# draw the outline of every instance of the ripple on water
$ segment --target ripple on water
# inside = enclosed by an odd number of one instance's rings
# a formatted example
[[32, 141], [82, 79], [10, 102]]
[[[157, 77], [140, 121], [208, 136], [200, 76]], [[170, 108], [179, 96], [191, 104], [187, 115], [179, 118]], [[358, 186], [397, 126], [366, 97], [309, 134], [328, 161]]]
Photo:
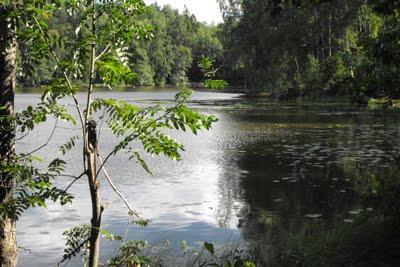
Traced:
[[[198, 138], [184, 134], [173, 136], [185, 144], [184, 161], [172, 164], [167, 160], [156, 158], [150, 160], [155, 177], [147, 179], [131, 164], [124, 164], [118, 157], [110, 166], [110, 173], [119, 177], [115, 181], [141, 212], [153, 221], [147, 229], [136, 228], [129, 235], [129, 239], [144, 239], [156, 241], [165, 236], [177, 242], [187, 240], [193, 244], [206, 240], [223, 242], [239, 232], [246, 241], [249, 233], [258, 240], [266, 236], [267, 226], [295, 228], [310, 219], [326, 219], [343, 214], [342, 220], [351, 220], [357, 203], [355, 189], [362, 180], [363, 174], [377, 167], [390, 168], [399, 145], [399, 118], [388, 113], [383, 124], [381, 117], [361, 112], [355, 116], [349, 116], [352, 111], [341, 110], [333, 112], [322, 107], [307, 111], [297, 108], [286, 109], [275, 106], [276, 112], [268, 105], [259, 105], [248, 100], [235, 100], [215, 101], [216, 97], [222, 98], [221, 94], [211, 95], [205, 94], [196, 95], [204, 100], [194, 104], [203, 111], [215, 114], [220, 119], [210, 132]], [[18, 226], [22, 246], [37, 249], [40, 257], [25, 255], [21, 262], [43, 267], [49, 262], [56, 262], [62, 252], [64, 242], [61, 234], [66, 226], [87, 223], [90, 219], [90, 199], [86, 185], [73, 188], [79, 202], [74, 202], [74, 211], [57, 208], [44, 214], [34, 211], [24, 216]], [[125, 230], [127, 215], [118, 200], [112, 201], [113, 207], [105, 211], [105, 225], [118, 233]], [[125, 99], [146, 99], [147, 95], [132, 92], [121, 94], [117, 93], [111, 97]], [[174, 98], [172, 93], [159, 92], [151, 96], [152, 103]], [[112, 193], [104, 192], [105, 199], [116, 199]], [[240, 102], [245, 102], [243, 109], [235, 109], [234, 105]], [[69, 137], [66, 130], [59, 134], [62, 139]], [[37, 136], [46, 136], [51, 125]], [[26, 103], [33, 104], [30, 96], [25, 98]], [[104, 131], [107, 142], [113, 139]], [[79, 157], [71, 165], [78, 166]], [[106, 253], [113, 253], [112, 249], [106, 247]], [[25, 147], [36, 140], [32, 139]], [[36, 238], [40, 234], [44, 239]]]

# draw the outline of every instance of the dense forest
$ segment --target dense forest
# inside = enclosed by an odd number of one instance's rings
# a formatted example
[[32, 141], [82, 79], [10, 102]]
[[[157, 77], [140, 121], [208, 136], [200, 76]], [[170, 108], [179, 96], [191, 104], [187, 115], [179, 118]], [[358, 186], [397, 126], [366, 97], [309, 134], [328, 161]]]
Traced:
[[[220, 0], [220, 4], [225, 22], [215, 26], [199, 22], [187, 9], [182, 14], [168, 6], [162, 7], [153, 5], [139, 17], [138, 24], [148, 28], [152, 35], [147, 38], [139, 38], [130, 43], [127, 51], [121, 51], [126, 57], [127, 63], [136, 72], [137, 76], [132, 83], [141, 86], [163, 86], [167, 84], [176, 85], [188, 82], [200, 83], [204, 76], [198, 64], [204, 56], [210, 58], [218, 71], [217, 77], [227, 80], [229, 84], [245, 88], [249, 94], [263, 94], [282, 99], [289, 99], [301, 96], [351, 96], [356, 101], [365, 101], [365, 96], [399, 98], [399, 54], [400, 49], [398, 41], [400, 31], [397, 1], [364, 1], [360, 0], [342, 1], [274, 1]], [[51, 59], [32, 62], [21, 44], [20, 49], [22, 54], [18, 81], [25, 86], [35, 86], [46, 84], [54, 74], [54, 63]], [[73, 54], [74, 47], [64, 43], [57, 43], [58, 37], [80, 34], [72, 31], [74, 24], [74, 16], [68, 16], [63, 9], [53, 17], [49, 25], [51, 34], [59, 53], [64, 59]]]
[[[128, 44], [125, 50], [120, 52], [126, 59], [126, 63], [138, 76], [128, 85], [155, 86], [164, 86], [168, 84], [177, 85], [188, 81], [199, 82], [204, 78], [199, 65], [202, 57], [207, 57], [215, 61], [221, 59], [223, 51], [222, 43], [218, 37], [220, 32], [219, 28], [198, 22], [187, 10], [182, 14], [168, 6], [162, 8], [156, 5], [146, 8], [146, 12], [138, 17], [136, 23], [148, 31], [150, 36], [143, 36], [132, 41]], [[27, 44], [21, 43], [20, 48], [21, 59], [18, 80], [21, 85], [30, 87], [48, 84], [52, 77], [57, 75], [54, 71], [55, 62], [51, 57], [37, 61], [32, 61], [33, 56], [28, 53], [38, 53], [25, 48]], [[69, 36], [73, 38], [82, 33], [73, 31], [77, 19], [83, 14], [75, 14], [71, 16], [66, 13], [66, 9], [61, 9], [50, 19], [48, 32], [59, 55], [62, 60], [67, 60], [72, 56], [76, 55], [77, 48], [68, 43], [61, 42], [62, 38]], [[76, 75], [75, 79], [80, 80], [84, 79], [84, 71], [89, 63], [89, 58], [86, 58], [86, 63], [81, 66], [81, 75]], [[104, 42], [99, 45], [107, 46]]]
[[316, 1], [297, 1], [231, 0], [221, 2], [225, 22], [222, 26], [223, 34], [225, 72], [229, 81], [239, 71], [241, 77], [246, 77], [247, 87], [256, 91], [266, 92], [279, 97], [286, 98], [307, 95], [325, 95], [380, 96], [399, 97], [400, 36], [399, 11], [399, 1], [364, 1], [360, 0]]

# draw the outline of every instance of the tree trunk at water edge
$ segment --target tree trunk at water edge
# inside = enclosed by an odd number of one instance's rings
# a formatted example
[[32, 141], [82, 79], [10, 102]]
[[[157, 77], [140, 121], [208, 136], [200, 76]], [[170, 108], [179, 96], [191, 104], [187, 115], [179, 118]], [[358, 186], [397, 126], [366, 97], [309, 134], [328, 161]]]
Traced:
[[92, 208], [91, 230], [90, 241], [89, 266], [92, 267], [96, 267], [99, 265], [100, 241], [100, 235], [101, 219], [102, 209], [100, 200], [99, 187], [99, 183], [96, 178], [96, 156], [93, 152], [88, 155], [88, 169], [89, 187], [91, 196]]
[[96, 168], [97, 144], [96, 138], [97, 134], [96, 127], [96, 123], [94, 119], [89, 119], [87, 124], [86, 131], [86, 147], [87, 171], [92, 207], [91, 232], [90, 236], [89, 261], [89, 267], [95, 267], [99, 266], [100, 246], [100, 234], [101, 220], [103, 208], [101, 205], [100, 192], [99, 193], [100, 184], [97, 178]]
[[[15, 34], [15, 22], [11, 19], [11, 14], [15, 8], [15, 0], [11, 4], [4, 6], [0, 6], [0, 115], [1, 119], [0, 132], [0, 163], [10, 163], [14, 160], [15, 154], [14, 141], [15, 143], [15, 129], [14, 124], [8, 117], [14, 113], [14, 100], [16, 80], [16, 62], [17, 42]], [[18, 249], [16, 241], [16, 226], [15, 217], [0, 220], [0, 266], [7, 267], [12, 267], [17, 265], [18, 255]], [[0, 166], [0, 203], [3, 203], [12, 198], [14, 181], [12, 176], [8, 173]]]

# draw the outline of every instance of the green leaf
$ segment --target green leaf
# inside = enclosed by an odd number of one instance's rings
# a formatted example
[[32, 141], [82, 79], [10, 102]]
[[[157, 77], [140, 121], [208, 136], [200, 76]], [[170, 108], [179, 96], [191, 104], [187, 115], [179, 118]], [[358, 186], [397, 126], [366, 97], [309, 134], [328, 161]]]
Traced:
[[89, 242], [90, 232], [91, 234], [91, 229], [92, 229], [90, 225], [81, 225], [71, 228], [71, 229], [64, 232], [63, 234], [66, 238], [66, 247], [64, 250], [64, 254], [61, 263], [74, 257], [82, 251]]
[[36, 155], [32, 155], [28, 157], [30, 158], [29, 159], [33, 161], [42, 162], [45, 160], [41, 157]]
[[79, 136], [76, 135], [76, 136], [71, 137], [66, 143], [61, 146], [60, 147], [59, 149], [62, 154], [63, 155], [64, 155], [74, 147], [76, 143], [75, 141], [80, 138], [79, 137]]
[[149, 175], [153, 176], [153, 174], [147, 164], [141, 157], [138, 151], [133, 151], [133, 153], [134, 155], [128, 159], [136, 158], [138, 164], [139, 163], [142, 167]]
[[[151, 221], [144, 219], [140, 219], [142, 220], [136, 220], [132, 222], [132, 223], [140, 226], [144, 228], [148, 226], [150, 222]], [[133, 215], [130, 211], [129, 214], [130, 215], [132, 216]]]
[[123, 59], [119, 57], [115, 56], [109, 56], [103, 60], [96, 63], [98, 71], [104, 83], [111, 85], [118, 84], [125, 81], [125, 84], [132, 84], [138, 78], [137, 74], [130, 70], [128, 66], [124, 64]]
[[122, 240], [122, 238], [123, 237], [119, 236], [112, 234], [108, 231], [104, 229], [100, 228], [100, 233], [106, 238], [111, 241], [120, 240]]
[[181, 246], [181, 248], [184, 254], [188, 253], [187, 252], [187, 247], [188, 249], [187, 242], [185, 241], [186, 240], [182, 241]]
[[254, 263], [251, 261], [245, 261], [244, 266], [245, 267], [256, 267], [255, 263]]
[[214, 250], [214, 245], [212, 243], [204, 242], [204, 247], [207, 251], [213, 255], [214, 255], [215, 251]]

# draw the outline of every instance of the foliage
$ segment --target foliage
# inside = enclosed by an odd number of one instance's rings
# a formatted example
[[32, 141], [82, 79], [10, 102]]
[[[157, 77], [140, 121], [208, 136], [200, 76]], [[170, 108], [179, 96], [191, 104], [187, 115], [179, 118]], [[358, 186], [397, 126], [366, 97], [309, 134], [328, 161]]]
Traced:
[[368, 102], [368, 106], [373, 109], [378, 108], [388, 108], [392, 106], [393, 104], [391, 100], [387, 98], [378, 99], [374, 98], [370, 98]]
[[233, 247], [228, 246], [224, 249], [220, 248], [215, 248], [213, 243], [204, 242], [203, 246], [199, 249], [188, 247], [187, 241], [182, 241], [181, 247], [182, 249], [183, 255], [176, 252], [175, 249], [171, 250], [167, 248], [171, 245], [167, 239], [166, 243], [148, 245], [146, 241], [131, 241], [123, 243], [119, 251], [118, 255], [113, 258], [109, 261], [109, 266], [200, 266], [216, 266], [225, 267], [229, 266], [244, 267], [256, 267], [255, 261], [251, 260], [251, 255], [243, 250]]
[[218, 68], [214, 68], [212, 59], [208, 57], [204, 56], [203, 56], [200, 61], [198, 65], [200, 69], [203, 74], [204, 79], [204, 85], [206, 88], [213, 89], [220, 89], [220, 90], [224, 89], [228, 86], [228, 82], [224, 80], [221, 80], [215, 79], [216, 75], [219, 70]]
[[204, 255], [201, 253], [193, 252], [197, 254], [192, 262], [192, 266], [205, 266], [228, 267], [256, 267], [255, 263], [252, 261], [250, 256], [245, 254], [243, 250], [238, 250], [240, 249], [235, 248], [231, 251], [227, 253], [218, 253], [213, 244], [214, 243], [204, 242], [203, 249], [208, 255]]
[[98, 61], [97, 64], [98, 73], [102, 79], [102, 82], [109, 85], [117, 85], [123, 82], [126, 84], [130, 84], [137, 80], [137, 74], [131, 71], [124, 63], [120, 61], [118, 57], [114, 56], [109, 56], [106, 60]]
[[[129, 47], [132, 42], [144, 42], [152, 37], [153, 27], [148, 26], [138, 18], [150, 10], [141, 0], [93, 1], [73, 1], [68, 0], [58, 2], [46, 9], [42, 6], [27, 6], [35, 12], [28, 14], [28, 22], [22, 27], [30, 33], [21, 38], [28, 50], [34, 40], [39, 46], [43, 55], [48, 54], [55, 67], [49, 82], [50, 86], [43, 94], [37, 107], [30, 107], [11, 118], [23, 133], [46, 121], [49, 116], [56, 117], [56, 123], [47, 143], [51, 140], [57, 127], [58, 120], [64, 120], [74, 124], [78, 122], [82, 128], [82, 136], [73, 136], [59, 149], [64, 155], [76, 145], [75, 140], [83, 138], [83, 170], [80, 176], [66, 175], [75, 178], [65, 190], [60, 190], [51, 186], [50, 179], [57, 175], [63, 175], [65, 162], [58, 159], [50, 163], [48, 172], [44, 174], [32, 171], [23, 181], [17, 180], [17, 197], [10, 201], [18, 201], [18, 205], [10, 213], [19, 215], [21, 211], [35, 205], [45, 206], [45, 198], [65, 204], [71, 200], [71, 196], [66, 192], [75, 182], [85, 175], [88, 179], [93, 207], [91, 226], [76, 227], [64, 233], [67, 238], [67, 247], [62, 262], [77, 255], [86, 247], [89, 253], [89, 265], [98, 266], [100, 234], [112, 240], [121, 239], [100, 228], [103, 208], [100, 203], [99, 176], [102, 171], [111, 187], [127, 206], [128, 214], [137, 218], [135, 223], [142, 226], [147, 226], [148, 222], [135, 212], [113, 183], [106, 169], [109, 158], [122, 151], [131, 154], [130, 159], [134, 159], [151, 175], [150, 169], [136, 145], [142, 144], [145, 152], [151, 155], [163, 155], [171, 159], [180, 160], [183, 146], [164, 132], [174, 129], [185, 131], [189, 129], [194, 135], [200, 130], [209, 130], [216, 120], [214, 116], [204, 115], [188, 107], [185, 103], [190, 97], [192, 91], [184, 89], [176, 95], [172, 106], [168, 107], [157, 106], [141, 108], [122, 100], [112, 99], [93, 99], [94, 82], [100, 81], [111, 89], [113, 85], [123, 83], [130, 84], [139, 77], [132, 70], [129, 58], [132, 51]], [[152, 58], [160, 65], [160, 71], [155, 72], [154, 80], [163, 83], [170, 77], [172, 71], [175, 82], [184, 83], [182, 76], [186, 74], [191, 62], [190, 49], [182, 45], [178, 46], [178, 57], [184, 59], [174, 66], [171, 57], [168, 62], [159, 57]], [[102, 160], [96, 129], [97, 123], [95, 117], [97, 112], [118, 139], [113, 150]], [[66, 20], [70, 32], [63, 36], [59, 35], [57, 45], [54, 44], [51, 25], [54, 18]], [[83, 111], [76, 95], [79, 87], [77, 81], [82, 82], [87, 90], [85, 109]], [[66, 108], [57, 102], [68, 97], [72, 99], [77, 112], [72, 115], [68, 113]], [[171, 49], [164, 45], [167, 38], [153, 42], [160, 49]], [[69, 46], [73, 57], [67, 57], [60, 48]], [[127, 253], [132, 251], [131, 243], [120, 252]], [[9, 173], [19, 166], [14, 163]], [[96, 166], [95, 158], [99, 159], [100, 165]], [[6, 211], [13, 207], [11, 202], [10, 207], [4, 206]], [[157, 52], [148, 57], [158, 56]], [[11, 174], [18, 178], [17, 173]]]
[[123, 267], [144, 266], [150, 266], [151, 260], [144, 255], [143, 252], [148, 246], [147, 241], [130, 241], [125, 243], [120, 247], [118, 255], [112, 259], [108, 262], [108, 266], [113, 267]]
[[[51, 117], [56, 120], [54, 128], [48, 140], [33, 151], [16, 154], [11, 162], [0, 162], [2, 173], [5, 173], [12, 178], [15, 184], [13, 197], [8, 199], [0, 205], [0, 217], [2, 220], [6, 218], [13, 218], [17, 220], [21, 217], [24, 211], [32, 207], [46, 207], [46, 201], [58, 202], [62, 205], [72, 202], [73, 196], [64, 190], [54, 186], [53, 182], [59, 177], [63, 175], [65, 170], [66, 162], [61, 159], [56, 158], [49, 162], [47, 167], [43, 167], [43, 159], [35, 155], [38, 151], [47, 146], [57, 127], [57, 121], [62, 120], [72, 124], [76, 124], [75, 119], [67, 111], [65, 106], [58, 104], [57, 100], [64, 96], [73, 94], [73, 90], [71, 90], [62, 85], [65, 81], [62, 79], [56, 79], [43, 94], [40, 102], [36, 107], [28, 106], [25, 110], [16, 113], [10, 116], [0, 116], [0, 123], [3, 125], [12, 125], [18, 137], [14, 142], [17, 143], [31, 133], [34, 128], [46, 122]], [[32, 50], [38, 47], [42, 47], [43, 43], [36, 39], [37, 43], [30, 48]], [[29, 15], [33, 16], [41, 14], [40, 12], [35, 12], [28, 10]], [[25, 27], [31, 23], [31, 17], [27, 17]], [[31, 28], [30, 35], [35, 36], [38, 32]], [[29, 36], [24, 32], [24, 37]], [[27, 1], [28, 7], [31, 3]]]
[[0, 162], [1, 170], [11, 176], [15, 180], [14, 197], [7, 200], [0, 206], [0, 219], [2, 220], [6, 218], [15, 218], [16, 221], [21, 217], [23, 212], [29, 208], [38, 206], [41, 207], [46, 207], [46, 200], [57, 201], [62, 205], [72, 202], [73, 196], [66, 192], [54, 186], [53, 183], [57, 176], [64, 172], [65, 162], [59, 159], [56, 159], [51, 162], [46, 169], [42, 170], [33, 166], [33, 163], [41, 159], [31, 156], [26, 156], [22, 155], [17, 161], [8, 163], [4, 162]]
[[76, 144], [76, 140], [79, 139], [79, 136], [75, 135], [76, 136], [71, 137], [66, 143], [61, 146], [60, 147], [59, 149], [62, 154], [63, 155], [64, 155], [73, 148]]
[[[63, 232], [63, 235], [66, 239], [66, 241], [63, 258], [60, 262], [61, 263], [65, 262], [79, 255], [83, 258], [84, 261], [87, 261], [89, 247], [90, 241], [90, 235], [92, 227], [91, 225], [79, 225], [81, 226], [76, 226], [68, 230]], [[103, 237], [111, 241], [118, 241], [123, 238], [115, 235], [104, 229], [100, 228], [99, 230]]]
[[215, 89], [220, 90], [224, 89], [228, 86], [228, 82], [224, 80], [209, 80], [205, 81], [205, 87], [211, 89]]
[[285, 99], [310, 95], [329, 95], [333, 96], [352, 95], [360, 99], [364, 97], [400, 97], [398, 76], [399, 56], [399, 30], [398, 1], [361, 1], [357, 0], [347, 1], [254, 1], [240, 0], [236, 1], [220, 0], [225, 22], [223, 36], [225, 54], [223, 60], [230, 63], [224, 66], [224, 72], [232, 81], [234, 76], [242, 76], [245, 84], [255, 93], [266, 91], [278, 98]]
[[213, 63], [211, 58], [203, 56], [200, 62], [199, 63], [199, 67], [201, 70], [203, 74], [206, 79], [210, 79], [215, 77], [215, 72], [217, 71], [213, 69]]
[[176, 96], [175, 100], [176, 102], [174, 106], [169, 108], [164, 108], [160, 106], [156, 106], [144, 109], [139, 108], [122, 100], [106, 99], [98, 99], [94, 101], [92, 107], [95, 112], [103, 108], [108, 117], [106, 122], [113, 133], [122, 139], [114, 149], [113, 155], [122, 150], [133, 154], [131, 158], [136, 158], [145, 170], [150, 171], [147, 165], [141, 158], [134, 146], [130, 143], [138, 138], [142, 144], [145, 151], [150, 154], [155, 155], [163, 154], [169, 158], [178, 160], [181, 158], [180, 153], [183, 149], [182, 145], [161, 131], [162, 128], [181, 130], [186, 131], [187, 127], [195, 134], [200, 130], [205, 129], [206, 130], [210, 129], [212, 123], [216, 121], [215, 116], [205, 116], [188, 108], [184, 103], [190, 96], [191, 91], [186, 89]]
[[[136, 9], [134, 28], [112, 33], [124, 37], [119, 41], [136, 34], [141, 38], [130, 38], [129, 42], [125, 42], [119, 51], [114, 50], [114, 55], [108, 55], [97, 62], [99, 74], [96, 78], [96, 82], [108, 84], [147, 85], [151, 86], [155, 84], [161, 86], [168, 84], [180, 85], [190, 81], [200, 81], [202, 75], [196, 64], [202, 55], [214, 58], [221, 58], [223, 47], [217, 36], [216, 27], [206, 25], [197, 21], [187, 10], [182, 15], [169, 6], [161, 7], [154, 5], [147, 7], [140, 5]], [[43, 17], [48, 15], [48, 19], [45, 23], [41, 22], [49, 38], [50, 45], [60, 59], [62, 67], [69, 73], [73, 81], [80, 82], [87, 78], [87, 70], [89, 66], [89, 50], [81, 46], [85, 42], [74, 43], [74, 39], [83, 37], [89, 33], [83, 20], [80, 25], [75, 24], [86, 15], [84, 5], [78, 1], [56, 1], [58, 2], [51, 12], [43, 12]], [[55, 77], [63, 76], [57, 68], [61, 67], [48, 52], [48, 48], [32, 25], [28, 24], [28, 27], [21, 27], [19, 42], [19, 61], [18, 82], [25, 86], [37, 86], [49, 84]], [[112, 8], [103, 10], [107, 15], [99, 17], [99, 24], [105, 25], [107, 16], [118, 13], [127, 14], [115, 3]], [[109, 44], [104, 35], [99, 34], [98, 45], [104, 49]], [[114, 26], [118, 27], [125, 23], [121, 18], [114, 21]], [[99, 30], [106, 32], [111, 29], [100, 25]], [[41, 10], [35, 7], [35, 13]], [[125, 79], [121, 79], [123, 72]], [[119, 43], [118, 39], [112, 42]], [[80, 63], [76, 64], [78, 58]], [[32, 49], [33, 45], [37, 49]], [[105, 71], [109, 75], [104, 75]]]
[[66, 238], [66, 246], [64, 250], [64, 254], [61, 263], [74, 257], [79, 254], [82, 250], [84, 250], [82, 255], [83, 257], [87, 257], [87, 253], [88, 245], [90, 237], [91, 226], [89, 225], [80, 225], [82, 226], [77, 226], [70, 229], [64, 232], [63, 234]]
[[[161, 7], [157, 5], [140, 9], [137, 15], [135, 24], [140, 37], [124, 44], [121, 51], [104, 62], [105, 58], [98, 62], [100, 71], [105, 68], [113, 70], [108, 77], [101, 74], [96, 76], [96, 82], [158, 86], [169, 84], [184, 84], [188, 82], [201, 82], [204, 78], [204, 71], [198, 63], [205, 58], [213, 59], [220, 72], [212, 80], [227, 80], [229, 84], [246, 86], [256, 93], [266, 91], [281, 99], [310, 95], [351, 95], [357, 98], [387, 96], [395, 99], [400, 95], [398, 87], [398, 45], [399, 19], [397, 13], [398, 1], [304, 1], [286, 2], [276, 1], [220, 0], [225, 23], [217, 26], [210, 26], [200, 23], [187, 11], [180, 14], [169, 6]], [[88, 77], [85, 71], [89, 65], [88, 49], [80, 49], [78, 45], [68, 40], [87, 34], [87, 29], [74, 23], [84, 15], [84, 9], [66, 1], [49, 20], [45, 26], [53, 49], [57, 52], [64, 68], [71, 73], [75, 81], [81, 81]], [[33, 32], [30, 23], [20, 35], [20, 69], [18, 77], [20, 83], [32, 86], [50, 83], [54, 76], [60, 76], [60, 71], [56, 69], [57, 63], [46, 52], [46, 45], [42, 42], [34, 49], [30, 49], [41, 37]], [[122, 80], [118, 73], [126, 71], [119, 60], [124, 58], [131, 71], [126, 80]], [[220, 89], [226, 85], [221, 82], [207, 82], [205, 86]], [[103, 48], [108, 45], [104, 38], [99, 38], [98, 43]], [[126, 29], [121, 35], [129, 36], [136, 29]], [[72, 63], [70, 55], [80, 59], [81, 64]], [[98, 19], [104, 24], [106, 15]], [[116, 6], [112, 12], [120, 10]], [[41, 17], [48, 16], [44, 12]]]

